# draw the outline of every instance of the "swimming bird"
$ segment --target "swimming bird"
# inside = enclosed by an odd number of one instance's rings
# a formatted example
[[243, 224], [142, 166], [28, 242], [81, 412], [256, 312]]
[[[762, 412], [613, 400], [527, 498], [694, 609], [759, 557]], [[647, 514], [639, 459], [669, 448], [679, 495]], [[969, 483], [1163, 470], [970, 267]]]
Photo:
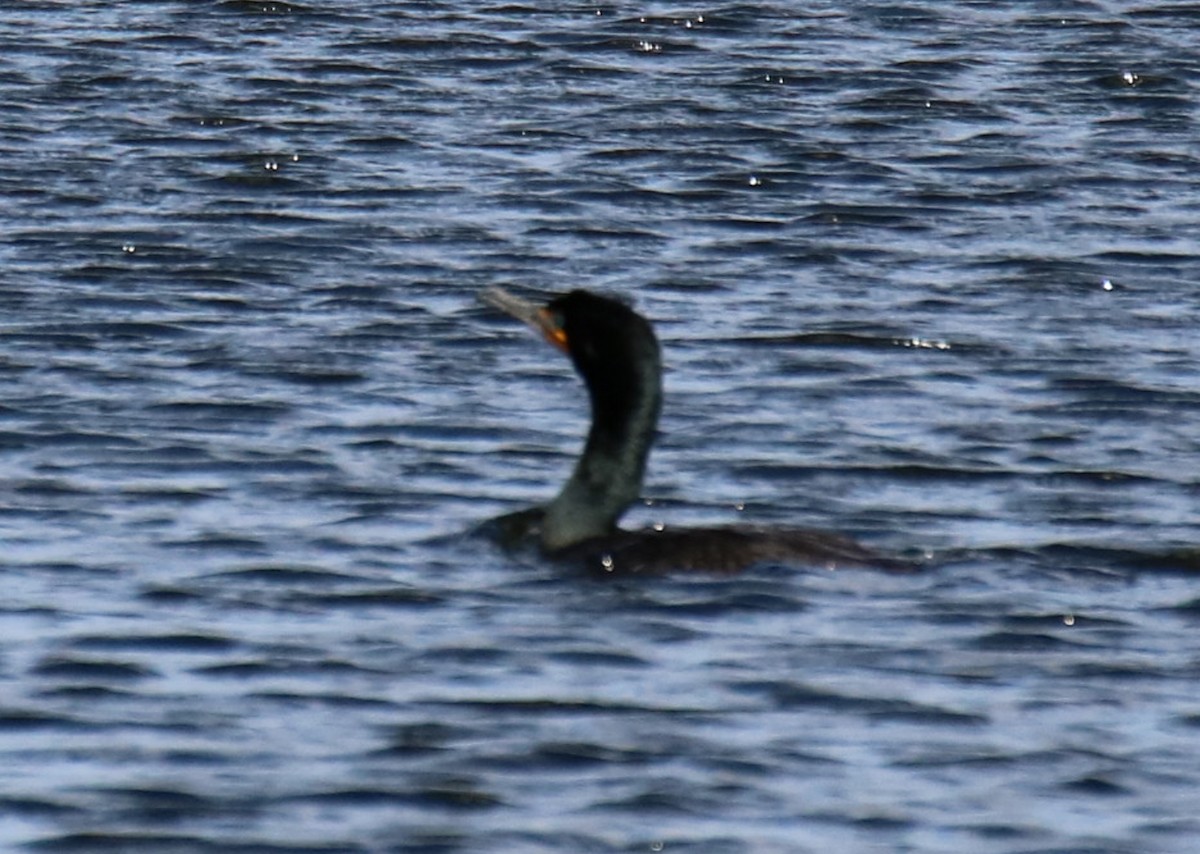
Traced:
[[493, 535], [509, 545], [535, 537], [543, 553], [556, 558], [582, 558], [592, 570], [621, 574], [687, 570], [735, 572], [755, 564], [787, 564], [831, 568], [855, 566], [902, 572], [916, 569], [910, 564], [875, 553], [851, 539], [832, 533], [802, 529], [723, 526], [719, 527], [629, 531], [618, 528], [619, 517], [641, 494], [647, 460], [655, 437], [662, 401], [661, 349], [650, 322], [620, 300], [579, 289], [559, 295], [542, 307], [495, 286], [481, 291], [480, 300], [529, 325], [569, 357], [589, 392], [592, 422], [583, 449], [567, 482], [548, 503], [499, 517], [486, 526]]

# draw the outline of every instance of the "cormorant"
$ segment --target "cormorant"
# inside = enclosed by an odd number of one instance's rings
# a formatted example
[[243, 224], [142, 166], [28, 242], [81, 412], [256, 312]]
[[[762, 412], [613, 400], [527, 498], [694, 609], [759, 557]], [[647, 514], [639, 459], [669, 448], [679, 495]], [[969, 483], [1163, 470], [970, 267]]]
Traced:
[[528, 324], [570, 357], [590, 393], [592, 419], [585, 445], [570, 477], [555, 498], [545, 504], [499, 517], [487, 524], [499, 539], [510, 545], [536, 535], [541, 551], [554, 558], [583, 558], [591, 569], [620, 574], [685, 570], [736, 572], [751, 565], [770, 563], [834, 568], [855, 566], [895, 572], [914, 572], [914, 565], [878, 554], [842, 535], [803, 529], [728, 526], [704, 528], [629, 531], [618, 528], [619, 516], [640, 496], [646, 464], [658, 422], [662, 399], [660, 346], [649, 322], [620, 300], [578, 289], [556, 297], [541, 307], [494, 286], [481, 292], [482, 301]]

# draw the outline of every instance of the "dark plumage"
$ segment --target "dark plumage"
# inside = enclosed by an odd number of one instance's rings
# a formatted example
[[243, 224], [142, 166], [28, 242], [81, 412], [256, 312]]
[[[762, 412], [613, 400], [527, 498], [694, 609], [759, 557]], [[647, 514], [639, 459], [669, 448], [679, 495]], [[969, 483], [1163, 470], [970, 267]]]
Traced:
[[639, 496], [661, 406], [661, 368], [659, 344], [649, 323], [623, 302], [576, 289], [539, 307], [495, 287], [482, 293], [481, 299], [539, 330], [549, 341], [569, 355], [587, 387], [591, 401], [592, 421], [585, 445], [571, 475], [556, 497], [546, 504], [500, 517], [489, 524], [496, 537], [509, 544], [536, 536], [542, 551], [554, 557], [583, 559], [588, 566], [602, 573], [644, 573], [680, 570], [735, 572], [757, 563], [794, 564], [830, 568], [857, 566], [896, 572], [911, 571], [916, 567], [875, 553], [848, 538], [820, 531], [729, 527], [628, 531], [616, 527], [621, 514]]

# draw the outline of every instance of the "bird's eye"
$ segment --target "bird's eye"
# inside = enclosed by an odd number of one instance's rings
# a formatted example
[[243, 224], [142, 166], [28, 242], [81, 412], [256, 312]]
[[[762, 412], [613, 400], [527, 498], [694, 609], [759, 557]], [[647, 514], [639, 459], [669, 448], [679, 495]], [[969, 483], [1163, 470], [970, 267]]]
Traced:
[[565, 319], [561, 312], [548, 307], [540, 309], [538, 323], [546, 339], [557, 347], [564, 351], [569, 351], [568, 337], [564, 327]]

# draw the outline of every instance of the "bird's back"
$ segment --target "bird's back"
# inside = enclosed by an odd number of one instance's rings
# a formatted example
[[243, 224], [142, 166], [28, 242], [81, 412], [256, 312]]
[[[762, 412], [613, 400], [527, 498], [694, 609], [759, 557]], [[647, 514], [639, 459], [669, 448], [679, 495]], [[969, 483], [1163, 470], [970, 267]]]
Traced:
[[781, 529], [730, 527], [713, 527], [655, 531], [619, 531], [609, 536], [588, 541], [563, 552], [561, 556], [583, 560], [589, 570], [614, 575], [649, 574], [677, 571], [696, 571], [720, 573], [735, 573], [755, 565], [777, 564], [825, 569], [855, 568], [874, 569], [892, 573], [912, 573], [920, 566], [877, 553], [847, 537], [828, 532], [803, 529]]

